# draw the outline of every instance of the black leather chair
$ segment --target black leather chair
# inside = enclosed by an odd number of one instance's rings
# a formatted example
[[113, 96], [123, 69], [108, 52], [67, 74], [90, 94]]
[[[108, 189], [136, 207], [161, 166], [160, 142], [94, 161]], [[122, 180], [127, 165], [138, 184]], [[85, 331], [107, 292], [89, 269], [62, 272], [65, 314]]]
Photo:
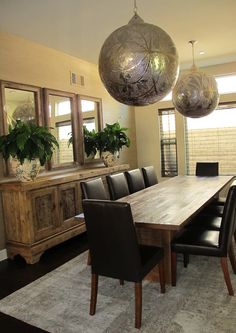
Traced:
[[119, 174], [107, 175], [106, 177], [109, 191], [111, 200], [116, 200], [122, 197], [124, 197], [130, 194], [128, 186], [127, 180], [124, 173], [117, 173]]
[[[219, 230], [209, 230], [204, 227], [200, 228], [193, 227], [189, 228], [184, 228], [172, 241], [171, 245], [172, 253], [171, 257], [172, 279], [172, 285], [176, 286], [176, 253], [181, 253], [195, 255], [200, 255], [220, 257], [221, 261], [221, 265], [228, 290], [230, 296], [234, 294], [228, 269], [227, 260], [227, 256], [229, 255], [233, 269], [236, 271], [235, 259], [231, 249], [232, 239], [232, 235], [235, 230], [236, 212], [236, 186], [231, 186], [228, 193], [224, 211], [221, 223]], [[235, 261], [232, 263], [232, 258]]]
[[[101, 178], [98, 178], [87, 181], [81, 181], [80, 183], [82, 194], [82, 199], [96, 199], [107, 200], [109, 199], [102, 180]], [[89, 251], [87, 262], [88, 265], [91, 265], [91, 258], [90, 253]], [[83, 205], [83, 200], [82, 203]]]
[[[196, 176], [212, 177], [220, 175], [219, 174], [219, 163], [217, 162], [197, 162], [196, 165]], [[212, 215], [221, 216], [222, 218], [223, 212], [223, 208], [225, 201], [226, 200], [221, 200], [217, 197], [218, 198], [214, 198], [213, 202], [204, 209], [203, 213]]]
[[86, 227], [87, 228], [89, 247], [92, 260], [92, 273], [90, 309], [90, 315], [94, 315], [96, 310], [97, 295], [98, 287], [98, 279], [99, 275], [134, 282], [135, 284], [135, 328], [141, 328], [142, 301], [142, 279], [151, 271], [153, 267], [159, 264], [159, 268], [161, 292], [165, 293], [165, 283], [163, 265], [163, 249], [158, 247], [139, 245], [137, 239], [136, 233], [130, 206], [128, 203], [100, 200], [84, 200], [83, 203]]
[[132, 169], [134, 170], [125, 171], [125, 175], [127, 179], [129, 190], [131, 194], [141, 190], [145, 188], [145, 185], [142, 173], [140, 169]]
[[109, 199], [102, 180], [101, 178], [97, 178], [87, 181], [81, 181], [80, 184], [82, 192], [82, 198], [85, 199], [100, 199], [104, 200]]
[[153, 166], [145, 166], [147, 167], [142, 167], [142, 171], [145, 184], [145, 186], [146, 188], [154, 185], [158, 183], [158, 180], [156, 175], [155, 170]]
[[196, 165], [196, 176], [205, 176], [209, 177], [212, 176], [218, 176], [219, 174], [219, 163], [217, 162], [197, 162]]

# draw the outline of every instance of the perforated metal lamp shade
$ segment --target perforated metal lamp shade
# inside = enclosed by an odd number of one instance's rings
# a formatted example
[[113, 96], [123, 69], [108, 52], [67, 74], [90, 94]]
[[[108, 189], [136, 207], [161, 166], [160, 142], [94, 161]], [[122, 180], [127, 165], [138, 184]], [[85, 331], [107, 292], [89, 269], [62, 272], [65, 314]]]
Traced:
[[102, 81], [107, 90], [113, 98], [124, 104], [138, 106], [142, 106], [155, 103], [160, 100], [171, 91], [177, 79], [179, 70], [178, 63], [178, 55], [174, 44], [170, 36], [160, 28], [154, 25], [145, 23], [136, 13], [128, 24], [117, 29], [106, 39], [101, 49], [99, 59], [99, 73]]

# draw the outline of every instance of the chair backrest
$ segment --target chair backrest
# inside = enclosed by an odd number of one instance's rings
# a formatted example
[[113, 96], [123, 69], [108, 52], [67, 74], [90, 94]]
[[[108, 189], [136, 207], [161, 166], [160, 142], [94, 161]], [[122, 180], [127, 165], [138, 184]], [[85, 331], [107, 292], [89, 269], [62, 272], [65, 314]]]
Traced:
[[153, 166], [145, 166], [147, 167], [142, 167], [142, 171], [145, 184], [145, 187], [149, 187], [154, 185], [158, 183], [158, 180], [156, 175], [155, 170]]
[[132, 169], [134, 170], [126, 171], [125, 174], [127, 180], [130, 193], [134, 193], [141, 190], [145, 188], [145, 185], [142, 173], [140, 169]]
[[84, 213], [90, 252], [91, 256], [92, 272], [100, 275], [131, 281], [136, 281], [141, 268], [141, 260], [139, 251], [137, 238], [133, 221], [130, 205], [127, 203], [106, 200], [85, 200], [83, 201]]
[[233, 182], [230, 187], [227, 195], [226, 202], [224, 206], [223, 216], [222, 219], [220, 232], [219, 239], [219, 245], [222, 250], [222, 254], [227, 255], [228, 250], [230, 243], [232, 239], [232, 235], [235, 230], [236, 226], [236, 182]]
[[196, 176], [218, 176], [219, 174], [219, 163], [217, 162], [197, 162], [196, 165]]
[[109, 191], [111, 200], [116, 200], [122, 197], [124, 197], [130, 194], [126, 177], [125, 177], [124, 173], [117, 173], [119, 174], [107, 175], [106, 177]]
[[101, 178], [96, 178], [98, 179], [94, 179], [87, 181], [81, 181], [80, 184], [82, 192], [82, 198], [85, 199], [96, 199], [107, 200], [108, 198], [108, 196], [104, 186], [103, 182]]

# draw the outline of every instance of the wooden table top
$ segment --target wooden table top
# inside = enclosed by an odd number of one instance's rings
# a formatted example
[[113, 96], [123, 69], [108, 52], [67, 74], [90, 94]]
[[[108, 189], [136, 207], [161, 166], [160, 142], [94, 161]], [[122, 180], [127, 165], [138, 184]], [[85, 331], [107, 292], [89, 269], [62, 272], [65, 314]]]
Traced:
[[130, 203], [132, 211], [134, 222], [141, 226], [145, 226], [149, 228], [172, 230], [178, 230], [203, 208], [217, 193], [235, 177], [231, 176], [201, 177], [191, 176], [177, 176], [165, 181], [117, 200]]

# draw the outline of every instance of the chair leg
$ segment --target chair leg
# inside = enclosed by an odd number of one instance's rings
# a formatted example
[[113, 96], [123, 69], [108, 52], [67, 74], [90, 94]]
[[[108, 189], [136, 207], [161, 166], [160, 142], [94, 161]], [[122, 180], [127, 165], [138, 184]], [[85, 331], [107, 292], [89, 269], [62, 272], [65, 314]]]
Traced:
[[142, 282], [135, 282], [135, 328], [139, 329], [141, 327], [142, 313]]
[[232, 286], [229, 272], [228, 267], [227, 261], [227, 257], [222, 257], [221, 260], [221, 265], [224, 276], [225, 282], [226, 283], [229, 295], [232, 296], [234, 295], [234, 292]]
[[164, 266], [164, 262], [163, 260], [159, 263], [158, 267], [159, 273], [159, 278], [161, 290], [161, 293], [165, 293], [165, 279]]
[[236, 244], [236, 231], [235, 229], [234, 236], [235, 242]]
[[175, 252], [171, 252], [171, 280], [172, 286], [176, 286], [176, 272], [177, 260], [177, 256]]
[[232, 240], [229, 247], [229, 257], [231, 264], [234, 274], [236, 274], [236, 261], [234, 253], [233, 242], [233, 240]]
[[183, 255], [184, 266], [186, 269], [189, 263], [189, 254], [185, 253]]
[[90, 250], [88, 253], [87, 261], [87, 265], [91, 265], [91, 259]]
[[98, 274], [92, 273], [91, 278], [91, 291], [90, 308], [90, 315], [94, 315], [96, 311], [97, 296], [98, 286]]
[[120, 280], [122, 279], [118, 280], [120, 281], [120, 285], [124, 285], [124, 280]]

